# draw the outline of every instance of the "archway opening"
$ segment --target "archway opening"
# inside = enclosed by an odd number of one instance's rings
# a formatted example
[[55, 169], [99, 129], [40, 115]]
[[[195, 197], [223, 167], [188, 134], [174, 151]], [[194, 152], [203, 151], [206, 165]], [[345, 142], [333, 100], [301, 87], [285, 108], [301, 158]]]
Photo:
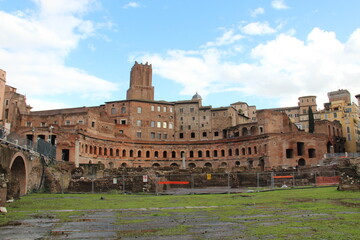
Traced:
[[196, 166], [196, 164], [194, 163], [189, 163], [188, 166], [190, 168], [195, 168]]
[[12, 196], [15, 198], [17, 198], [21, 196], [26, 194], [26, 188], [27, 190], [26, 182], [27, 184], [26, 177], [26, 170], [25, 163], [23, 157], [19, 156], [17, 156], [14, 160], [11, 167], [11, 175], [10, 182], [8, 190], [8, 196]]
[[180, 166], [176, 163], [171, 163], [170, 167], [174, 168], [178, 168]]
[[206, 162], [204, 166], [207, 167], [211, 168], [212, 166], [212, 164], [208, 162], [207, 163]]
[[159, 163], [155, 163], [151, 166], [154, 168], [159, 168], [160, 166], [160, 164]]
[[302, 158], [298, 160], [298, 165], [301, 166], [305, 166], [306, 164], [306, 163], [305, 159]]

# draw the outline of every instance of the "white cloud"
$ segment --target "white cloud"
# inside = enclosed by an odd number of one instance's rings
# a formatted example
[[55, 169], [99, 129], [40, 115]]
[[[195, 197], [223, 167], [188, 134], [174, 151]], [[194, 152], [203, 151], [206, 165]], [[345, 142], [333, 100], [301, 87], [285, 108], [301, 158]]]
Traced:
[[105, 98], [110, 96], [111, 92], [115, 90], [116, 86], [112, 83], [91, 75], [79, 69], [68, 67], [64, 64], [65, 59], [72, 50], [76, 49], [80, 41], [95, 34], [96, 28], [94, 22], [81, 18], [96, 2], [93, 0], [80, 0], [76, 1], [70, 0], [55, 1], [41, 0], [35, 0], [38, 9], [33, 11], [24, 11], [20, 15], [18, 10], [15, 15], [0, 11], [0, 30], [1, 34], [0, 41], [0, 64], [1, 68], [7, 71], [7, 83], [17, 88], [20, 93], [29, 95], [34, 99], [40, 99], [40, 97], [53, 96], [62, 94], [73, 95], [78, 97]]
[[280, 10], [284, 9], [288, 9], [289, 7], [286, 5], [285, 0], [274, 0], [271, 2], [271, 6], [276, 9]]
[[270, 27], [268, 22], [255, 22], [247, 24], [243, 27], [240, 27], [241, 31], [246, 34], [251, 35], [257, 35], [272, 34], [276, 32], [276, 30]]
[[355, 30], [344, 44], [338, 40], [334, 32], [327, 32], [315, 27], [308, 35], [307, 40], [301, 40], [289, 35], [281, 34], [267, 43], [258, 45], [251, 50], [250, 55], [253, 63], [235, 62], [225, 58], [228, 56], [213, 48], [199, 51], [186, 51], [176, 50], [168, 51], [166, 55], [154, 54], [147, 54], [140, 58], [143, 62], [148, 61], [153, 64], [154, 74], [174, 81], [183, 85], [182, 94], [192, 94], [197, 90], [205, 99], [208, 94], [222, 92], [236, 91], [244, 96], [255, 96], [261, 98], [279, 98], [281, 103], [286, 106], [296, 105], [298, 96], [313, 95], [318, 96], [318, 107], [322, 108], [322, 104], [326, 99], [326, 93], [341, 88], [347, 89], [354, 94], [360, 93], [360, 86], [358, 82], [360, 78], [360, 29]]
[[258, 7], [260, 8], [255, 9], [250, 13], [251, 17], [256, 17], [261, 14], [264, 14], [265, 12], [264, 8]]
[[139, 3], [135, 2], [130, 2], [126, 4], [122, 7], [125, 8], [137, 8], [141, 6]]
[[207, 42], [203, 47], [207, 47], [222, 46], [232, 44], [245, 37], [241, 36], [243, 35], [238, 34], [234, 34], [234, 32], [233, 30], [229, 30], [225, 32], [224, 33], [221, 37], [220, 37], [215, 40], [216, 41], [211, 42]]

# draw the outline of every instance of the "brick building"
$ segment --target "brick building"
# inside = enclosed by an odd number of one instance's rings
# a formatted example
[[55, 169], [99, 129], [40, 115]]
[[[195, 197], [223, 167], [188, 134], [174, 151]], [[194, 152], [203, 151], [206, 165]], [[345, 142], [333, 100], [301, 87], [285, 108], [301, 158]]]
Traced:
[[[152, 84], [152, 65], [135, 63], [130, 74], [130, 84], [126, 100], [112, 101], [100, 106], [30, 112], [23, 98], [22, 109], [28, 110], [18, 112], [18, 117], [12, 119], [12, 131], [32, 141], [42, 138], [56, 145], [57, 149], [57, 159], [73, 162], [77, 165], [102, 163], [108, 168], [124, 166], [137, 167], [179, 166], [186, 167], [233, 167], [242, 166], [265, 169], [278, 166], [291, 167], [317, 164], [324, 154], [331, 151], [340, 151], [342, 146], [336, 146], [338, 138], [342, 138], [341, 126], [337, 122], [323, 121], [316, 122], [320, 127], [312, 134], [299, 130], [285, 113], [269, 110], [256, 111], [255, 106], [250, 106], [240, 101], [227, 107], [213, 108], [209, 106], [202, 106], [202, 100], [200, 95], [196, 93], [191, 100], [170, 102], [154, 100], [154, 88]], [[329, 133], [328, 128], [335, 129]]]

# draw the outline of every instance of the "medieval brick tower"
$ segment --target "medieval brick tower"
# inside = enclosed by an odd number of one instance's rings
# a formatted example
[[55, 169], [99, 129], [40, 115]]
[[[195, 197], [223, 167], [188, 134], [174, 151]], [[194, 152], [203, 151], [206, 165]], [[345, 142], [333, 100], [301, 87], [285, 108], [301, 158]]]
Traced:
[[127, 100], [140, 100], [153, 101], [154, 99], [154, 88], [152, 85], [152, 66], [147, 63], [145, 64], [138, 64], [136, 61], [135, 63], [131, 70], [130, 77], [130, 86], [127, 92]]

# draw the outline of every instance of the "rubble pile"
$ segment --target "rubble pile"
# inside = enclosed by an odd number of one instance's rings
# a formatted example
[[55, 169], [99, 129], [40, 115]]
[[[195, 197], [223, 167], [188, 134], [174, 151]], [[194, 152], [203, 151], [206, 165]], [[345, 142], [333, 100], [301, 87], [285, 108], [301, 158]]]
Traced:
[[347, 159], [344, 159], [338, 167], [340, 172], [341, 172], [340, 176], [340, 180], [338, 190], [344, 191], [349, 190], [356, 191], [360, 191], [360, 158], [356, 158], [350, 159], [351, 158]]

